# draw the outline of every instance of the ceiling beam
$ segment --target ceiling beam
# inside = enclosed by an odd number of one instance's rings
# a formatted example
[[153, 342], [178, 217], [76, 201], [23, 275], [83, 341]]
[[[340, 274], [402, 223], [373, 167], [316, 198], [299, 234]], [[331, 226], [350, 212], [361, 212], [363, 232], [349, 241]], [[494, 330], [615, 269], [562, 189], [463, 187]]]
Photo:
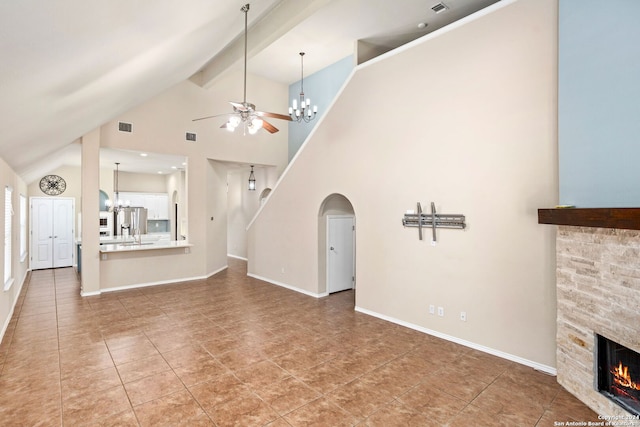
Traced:
[[[282, 0], [248, 28], [247, 57], [250, 58], [263, 50], [333, 0]], [[244, 29], [241, 34], [205, 64], [203, 68], [189, 78], [192, 82], [204, 88], [208, 88], [215, 84], [219, 78], [223, 76], [225, 72], [244, 60]]]

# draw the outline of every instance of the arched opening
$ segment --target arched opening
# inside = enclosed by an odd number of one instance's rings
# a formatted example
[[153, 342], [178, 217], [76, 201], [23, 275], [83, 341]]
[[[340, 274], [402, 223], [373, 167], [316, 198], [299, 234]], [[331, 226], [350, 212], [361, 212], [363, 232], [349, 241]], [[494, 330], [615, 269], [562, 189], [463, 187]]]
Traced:
[[321, 204], [318, 215], [318, 273], [319, 293], [327, 295], [341, 291], [351, 289], [355, 290], [355, 213], [352, 203], [343, 195], [335, 193], [326, 197]]
[[99, 191], [99, 210], [100, 212], [104, 212], [108, 211], [108, 205], [107, 201], [109, 201], [109, 197], [105, 191], [101, 189]]
[[271, 193], [272, 189], [270, 188], [266, 188], [261, 192], [260, 197], [260, 206], [261, 206], [265, 203], [268, 196]]

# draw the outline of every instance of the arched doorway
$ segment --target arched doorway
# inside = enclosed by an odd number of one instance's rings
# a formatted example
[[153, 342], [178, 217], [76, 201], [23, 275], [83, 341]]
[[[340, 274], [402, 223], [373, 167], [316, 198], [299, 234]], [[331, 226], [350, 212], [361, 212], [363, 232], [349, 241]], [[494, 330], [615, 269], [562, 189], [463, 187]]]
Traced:
[[355, 212], [351, 203], [346, 197], [340, 194], [335, 193], [326, 197], [320, 206], [318, 218], [318, 254], [319, 258], [318, 267], [320, 293], [326, 295], [348, 289], [355, 289], [356, 276], [355, 271]]
[[268, 196], [271, 193], [272, 189], [267, 187], [261, 192], [260, 197], [260, 206], [261, 206], [265, 203]]

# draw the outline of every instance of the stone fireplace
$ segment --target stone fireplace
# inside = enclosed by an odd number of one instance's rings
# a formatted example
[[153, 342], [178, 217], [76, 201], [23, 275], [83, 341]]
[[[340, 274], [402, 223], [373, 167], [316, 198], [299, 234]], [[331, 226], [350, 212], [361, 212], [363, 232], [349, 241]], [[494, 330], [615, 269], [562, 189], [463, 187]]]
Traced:
[[[570, 392], [602, 416], [618, 417], [623, 419], [637, 416], [633, 409], [625, 408], [601, 390], [598, 377], [598, 353], [602, 357], [603, 347], [598, 340], [598, 336], [606, 338], [635, 354], [640, 353], [640, 234], [639, 230], [559, 225], [557, 233], [557, 362], [558, 382]], [[632, 380], [640, 383], [640, 377]]]

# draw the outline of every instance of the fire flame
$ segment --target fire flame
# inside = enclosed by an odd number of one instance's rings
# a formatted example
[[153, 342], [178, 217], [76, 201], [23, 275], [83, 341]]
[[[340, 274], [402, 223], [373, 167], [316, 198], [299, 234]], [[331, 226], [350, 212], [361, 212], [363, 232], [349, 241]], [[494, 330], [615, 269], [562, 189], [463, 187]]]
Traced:
[[614, 382], [618, 385], [622, 387], [628, 388], [640, 391], [640, 384], [633, 381], [628, 371], [628, 367], [623, 365], [620, 361], [617, 367], [612, 368], [611, 372], [614, 376]]

